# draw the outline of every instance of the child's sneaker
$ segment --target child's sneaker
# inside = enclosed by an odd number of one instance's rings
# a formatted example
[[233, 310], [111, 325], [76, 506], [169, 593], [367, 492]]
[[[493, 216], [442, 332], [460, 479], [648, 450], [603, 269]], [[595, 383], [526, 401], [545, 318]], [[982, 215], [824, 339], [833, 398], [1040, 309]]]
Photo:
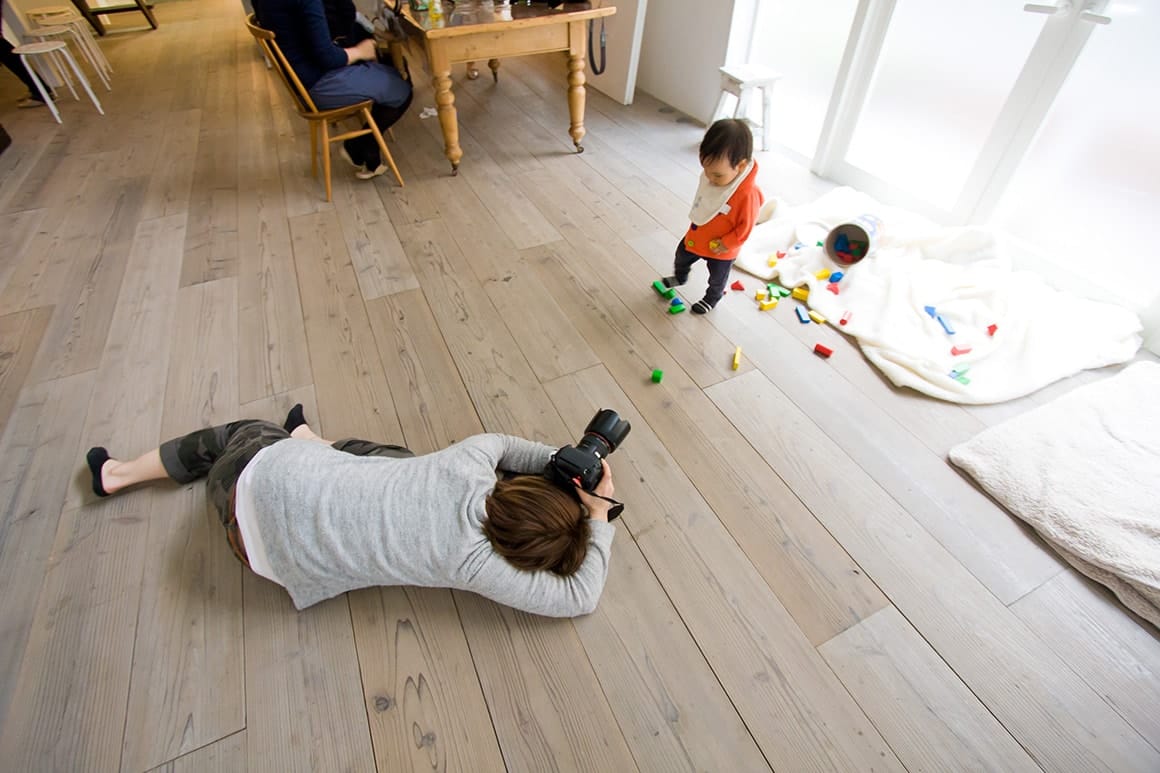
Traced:
[[692, 313], [702, 315], [708, 313], [713, 307], [704, 300], [700, 300], [691, 307]]

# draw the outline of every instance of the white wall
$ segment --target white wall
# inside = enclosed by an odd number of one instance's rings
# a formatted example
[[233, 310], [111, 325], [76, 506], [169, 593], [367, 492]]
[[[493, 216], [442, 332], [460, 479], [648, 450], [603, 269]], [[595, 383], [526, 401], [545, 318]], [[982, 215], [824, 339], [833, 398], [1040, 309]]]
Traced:
[[732, 29], [734, 4], [742, 0], [654, 0], [647, 9], [637, 80], [638, 88], [693, 117], [707, 122], [711, 116], [720, 92], [719, 68], [726, 63], [726, 54]]

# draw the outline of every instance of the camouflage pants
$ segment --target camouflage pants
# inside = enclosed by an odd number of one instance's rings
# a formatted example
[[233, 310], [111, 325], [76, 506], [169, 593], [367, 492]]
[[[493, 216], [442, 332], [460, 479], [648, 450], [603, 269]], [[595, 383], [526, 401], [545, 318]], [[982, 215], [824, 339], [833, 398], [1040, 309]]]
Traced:
[[[261, 449], [291, 437], [282, 427], [271, 422], [256, 420], [243, 420], [203, 429], [167, 441], [160, 446], [161, 461], [169, 477], [184, 485], [203, 477], [207, 478], [207, 494], [227, 532], [227, 537], [237, 557], [248, 565], [233, 512], [233, 498], [238, 478], [245, 467]], [[403, 446], [381, 444], [350, 437], [332, 444], [335, 449], [355, 455], [405, 458], [415, 455]]]

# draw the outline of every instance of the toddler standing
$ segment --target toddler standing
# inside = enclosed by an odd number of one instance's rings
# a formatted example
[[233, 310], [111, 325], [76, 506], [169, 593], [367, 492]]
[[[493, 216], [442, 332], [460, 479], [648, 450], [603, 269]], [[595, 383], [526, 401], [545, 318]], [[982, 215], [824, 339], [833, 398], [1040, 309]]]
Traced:
[[661, 281], [670, 288], [686, 284], [691, 266], [699, 259], [705, 259], [709, 272], [709, 283], [704, 297], [692, 306], [693, 313], [704, 314], [714, 307], [723, 295], [732, 264], [749, 236], [765, 199], [756, 184], [757, 165], [752, 157], [753, 139], [748, 125], [740, 119], [723, 119], [712, 123], [698, 148], [703, 172], [690, 213], [691, 225], [676, 249], [673, 274]]

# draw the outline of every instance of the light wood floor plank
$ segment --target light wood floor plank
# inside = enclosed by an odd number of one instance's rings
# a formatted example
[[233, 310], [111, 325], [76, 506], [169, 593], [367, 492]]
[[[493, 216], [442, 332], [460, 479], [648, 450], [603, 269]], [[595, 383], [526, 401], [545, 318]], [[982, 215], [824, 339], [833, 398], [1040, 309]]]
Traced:
[[25, 389], [8, 420], [7, 430], [0, 441], [0, 454], [6, 462], [0, 469], [0, 502], [4, 503], [0, 525], [0, 586], [6, 590], [0, 596], [0, 733], [5, 723], [48, 564], [63, 502], [72, 480], [66, 471], [78, 469], [77, 453], [89, 394], [93, 386], [93, 373], [86, 373], [30, 386]]
[[138, 601], [151, 492], [143, 492], [131, 498], [122, 498], [108, 505], [66, 509], [61, 515], [50, 563], [8, 718], [0, 736], [0, 754], [11, 770], [118, 770]]
[[285, 590], [248, 571], [244, 575], [246, 663], [245, 670], [247, 770], [292, 773], [300, 771], [374, 771], [374, 756], [368, 732], [349, 608], [345, 597], [338, 597], [296, 613]]
[[538, 379], [511, 337], [499, 314], [472, 275], [467, 259], [439, 221], [428, 221], [399, 228], [400, 237], [429, 298], [437, 298], [432, 310], [484, 426], [495, 431], [514, 431], [524, 427], [528, 438], [549, 443], [559, 440], [546, 433], [545, 427], [557, 426], [559, 420], [553, 408], [540, 389]]
[[1160, 683], [1160, 634], [1116, 602], [1108, 591], [1068, 569], [1013, 604], [1011, 608], [1041, 639], [1106, 700], [1155, 748], [1160, 749]]
[[113, 208], [107, 226], [97, 231], [92, 241], [91, 259], [85, 260], [91, 250], [77, 250], [67, 278], [56, 295], [56, 309], [34, 367], [34, 374], [37, 379], [55, 378], [97, 368], [103, 352], [143, 206], [146, 182], [142, 177], [113, 181], [100, 189]]
[[366, 702], [378, 770], [503, 771], [505, 767], [466, 638], [450, 590], [396, 587], [359, 591], [349, 595]]
[[909, 770], [966, 770], [1041, 771], [1038, 765], [997, 721], [893, 606], [883, 609], [818, 648], [821, 653]]
[[244, 730], [191, 752], [154, 769], [149, 773], [234, 773], [245, 769], [246, 751], [246, 732]]
[[181, 281], [182, 286], [229, 276], [236, 276], [238, 271], [238, 131], [238, 90], [235, 84], [238, 74], [239, 25], [236, 19], [226, 18], [216, 25], [211, 35], [234, 41], [233, 45], [214, 46], [209, 55], [210, 64], [205, 75], [206, 84], [205, 103], [201, 111], [201, 126], [197, 140], [188, 216], [189, 220]]
[[509, 771], [571, 770], [582, 771], [632, 771], [639, 770], [586, 658], [576, 656], [584, 650], [570, 621], [535, 617], [501, 606], [470, 593], [456, 593], [456, 600], [476, 661], [481, 663], [479, 674], [500, 739], [506, 765]]
[[[811, 641], [816, 645], [887, 604], [885, 599], [841, 547], [723, 416], [605, 285], [596, 281], [579, 252], [559, 243], [529, 263], [543, 285], [551, 289], [560, 304], [704, 498]], [[665, 371], [665, 380], [658, 386], [647, 379], [654, 367]]]
[[277, 174], [276, 153], [270, 143], [272, 119], [261, 95], [269, 86], [269, 76], [259, 59], [241, 68], [238, 103], [252, 105], [251, 119], [239, 128], [239, 203], [238, 226], [239, 254], [239, 378], [241, 402], [246, 403], [312, 383], [309, 358], [287, 221], [281, 182]]
[[404, 291], [417, 289], [419, 284], [385, 208], [378, 187], [360, 181], [335, 187], [335, 207], [356, 273], [363, 298], [368, 301]]
[[343, 437], [392, 438], [401, 435], [394, 406], [342, 231], [336, 215], [332, 211], [294, 218], [290, 221], [296, 267], [302, 290], [303, 313], [319, 412], [319, 426], [324, 436], [336, 440]]
[[0, 434], [2, 434], [32, 367], [33, 360], [39, 349], [53, 311], [52, 307], [41, 307], [0, 316]]
[[[189, 208], [190, 191], [193, 179], [202, 115], [201, 109], [191, 109], [172, 113], [159, 150], [159, 162], [150, 180], [142, 220], [180, 213], [185, 214]], [[191, 78], [182, 80], [204, 80]]]
[[22, 262], [21, 258], [26, 254], [26, 250], [34, 235], [41, 229], [47, 210], [41, 209], [23, 211], [0, 215], [0, 288], [7, 286], [9, 274]]
[[[217, 513], [207, 506], [204, 483], [196, 482], [177, 491], [153, 494], [165, 512], [151, 522], [146, 552], [153, 559], [146, 563], [126, 722], [135, 732], [125, 734], [122, 770], [145, 770], [243, 729], [245, 721], [241, 594], [241, 567], [227, 547]], [[235, 280], [228, 279], [188, 287], [177, 292], [176, 329], [191, 332], [170, 362], [161, 435], [165, 438], [238, 419], [236, 360], [237, 297]]]
[[425, 297], [418, 291], [408, 291], [367, 302], [368, 315], [396, 408], [406, 446], [418, 453], [433, 452], [482, 430], [482, 425]]
[[1033, 634], [1013, 620], [1013, 614], [971, 576], [905, 511], [759, 372], [754, 372], [706, 390], [719, 407], [744, 430], [747, 438], [850, 551], [890, 599], [1029, 753], [1045, 768], [1058, 771], [1107, 767], [1114, 770], [1148, 770], [1160, 765], [1160, 755]]

